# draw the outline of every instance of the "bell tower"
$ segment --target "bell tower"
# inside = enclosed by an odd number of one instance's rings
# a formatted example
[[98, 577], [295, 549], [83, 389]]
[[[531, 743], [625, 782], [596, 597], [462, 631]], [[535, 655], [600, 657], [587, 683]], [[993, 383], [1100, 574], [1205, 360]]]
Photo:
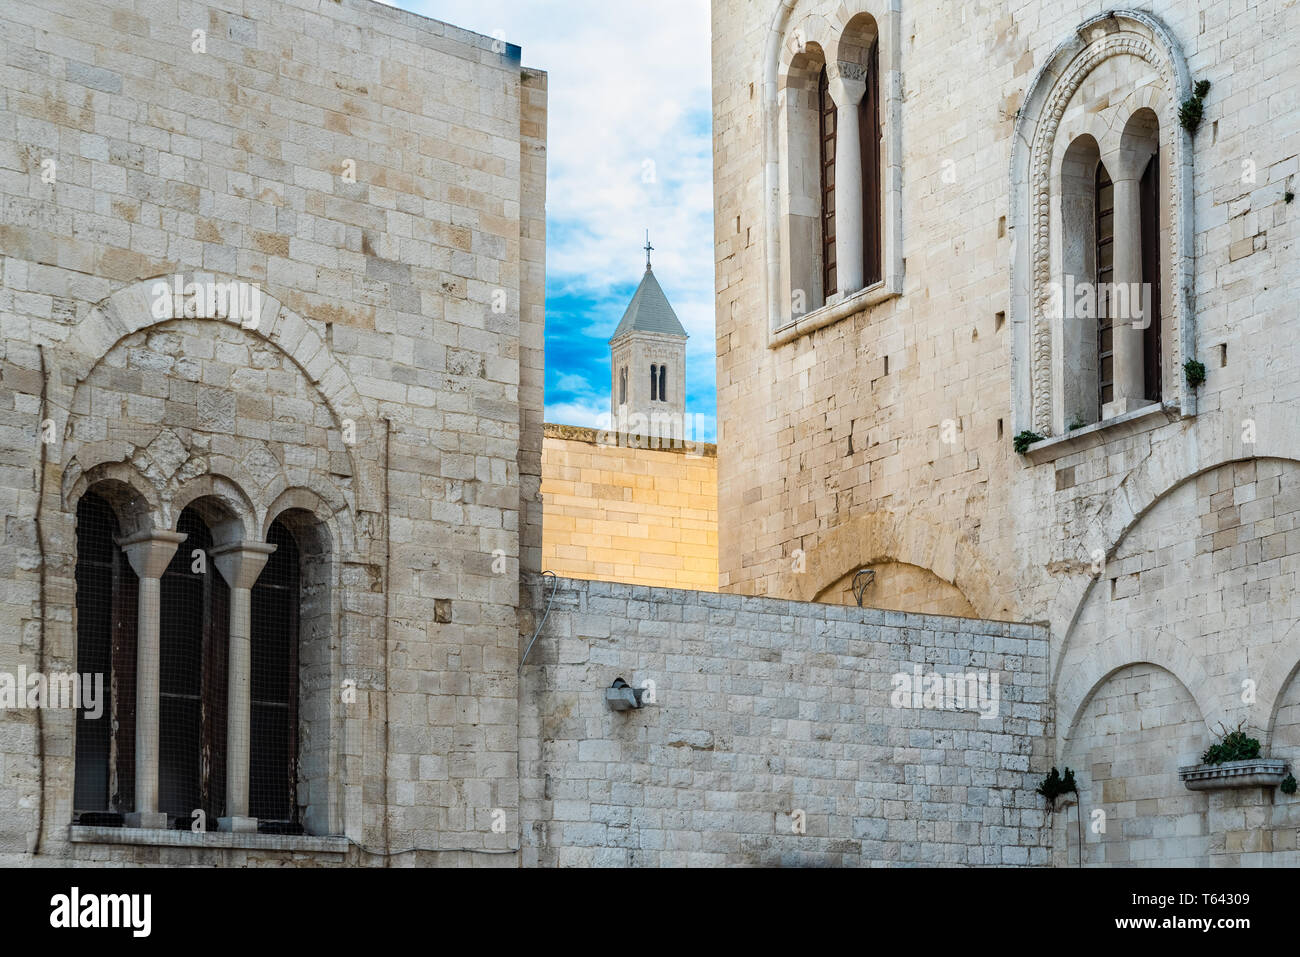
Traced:
[[651, 437], [681, 439], [685, 438], [685, 352], [687, 335], [652, 271], [650, 255], [652, 248], [647, 233], [645, 273], [609, 343], [611, 352], [611, 402], [612, 426], [615, 431]]

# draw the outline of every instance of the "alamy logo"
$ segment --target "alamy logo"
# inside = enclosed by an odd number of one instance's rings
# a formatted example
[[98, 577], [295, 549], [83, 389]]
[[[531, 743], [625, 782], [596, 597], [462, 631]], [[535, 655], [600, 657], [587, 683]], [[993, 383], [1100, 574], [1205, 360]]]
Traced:
[[18, 709], [85, 709], [88, 720], [102, 717], [104, 701], [104, 674], [100, 673], [55, 672], [48, 675], [40, 672], [28, 673], [25, 666], [20, 666], [16, 673], [0, 672], [0, 711]]
[[58, 894], [51, 898], [50, 926], [56, 928], [130, 928], [136, 938], [149, 937], [151, 930], [151, 894], [81, 894], [78, 887], [73, 886], [69, 894]]
[[1134, 328], [1146, 328], [1150, 323], [1152, 299], [1151, 283], [1076, 282], [1074, 276], [1067, 273], [1064, 284], [1053, 282], [1048, 285], [1049, 298], [1048, 313], [1053, 318], [1110, 319], [1122, 322], [1130, 322]]
[[151, 311], [154, 319], [161, 320], [180, 318], [220, 318], [237, 319], [244, 328], [256, 329], [260, 320], [262, 305], [262, 292], [257, 286], [240, 281], [220, 282], [213, 281], [184, 283], [183, 276], [176, 274], [170, 285], [165, 281], [155, 282], [151, 288], [152, 302]]
[[951, 674], [923, 673], [920, 665], [914, 665], [912, 674], [898, 672], [892, 676], [893, 690], [890, 701], [894, 708], [907, 709], [978, 711], [981, 719], [992, 719], [998, 715], [1000, 696], [998, 672], [977, 671]]

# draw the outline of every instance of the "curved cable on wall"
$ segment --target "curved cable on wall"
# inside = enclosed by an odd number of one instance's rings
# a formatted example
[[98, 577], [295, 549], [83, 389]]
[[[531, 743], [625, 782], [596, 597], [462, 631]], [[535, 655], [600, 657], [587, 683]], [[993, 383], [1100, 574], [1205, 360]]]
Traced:
[[531, 648], [539, 636], [549, 614], [551, 603], [558, 588], [558, 578], [554, 572], [548, 570], [541, 573], [542, 577], [549, 576], [553, 583], [547, 599], [543, 616], [527, 646], [519, 667], [517, 674], [521, 674]]

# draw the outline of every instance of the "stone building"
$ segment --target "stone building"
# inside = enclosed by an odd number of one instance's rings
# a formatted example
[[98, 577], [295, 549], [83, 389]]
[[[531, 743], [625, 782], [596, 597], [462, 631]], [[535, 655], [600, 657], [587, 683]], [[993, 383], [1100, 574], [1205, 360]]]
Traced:
[[3, 251], [0, 483], [7, 518], [0, 567], [0, 670], [57, 675], [98, 672], [106, 677], [102, 716], [62, 708], [9, 708], [0, 719], [0, 859], [241, 863], [256, 859], [379, 862], [392, 851], [427, 847], [445, 859], [501, 860], [513, 839], [491, 821], [518, 812], [518, 572], [539, 567], [546, 102], [546, 75], [521, 68], [519, 48], [366, 0], [222, 4], [44, 1], [0, 9], [5, 88], [0, 108], [0, 247]]
[[[1054, 763], [1077, 770], [1084, 808], [1103, 811], [1109, 824], [1083, 851], [1089, 863], [1294, 863], [1298, 805], [1274, 788], [1189, 791], [1178, 776], [1224, 728], [1244, 724], [1274, 759], [1300, 760], [1296, 571], [1300, 564], [1300, 433], [1297, 422], [1296, 187], [1300, 139], [1299, 4], [1276, 0], [1241, 5], [1155, 0], [1137, 10], [1058, 0], [844, 3], [839, 0], [715, 0], [713, 39], [721, 591], [746, 595], [853, 601], [848, 585], [860, 568], [876, 571], [866, 604], [1048, 623]], [[1054, 845], [1057, 863], [1075, 859], [1062, 829]]]
[[[1271, 757], [1293, 759], [1300, 740], [1295, 599], [1297, 513], [1292, 209], [1300, 127], [1293, 46], [1298, 5], [1272, 0], [1238, 10], [1162, 0], [1141, 13], [1043, 0], [840, 4], [815, 0], [718, 0], [713, 4], [719, 387], [719, 593], [542, 575], [544, 244], [547, 82], [513, 46], [366, 0], [244, 0], [241, 4], [42, 0], [0, 9], [0, 499], [0, 864], [555, 866], [996, 864], [1295, 863], [1297, 814], [1276, 788], [1189, 790], [1179, 778], [1220, 724], [1249, 723]], [[1069, 765], [1106, 826], [1081, 849], [1033, 789], [1051, 765]], [[1154, 291], [1108, 325], [1059, 288]], [[552, 448], [612, 474], [580, 437], [552, 428]], [[865, 566], [874, 578], [857, 608], [853, 581]], [[1199, 386], [1182, 369], [1193, 357], [1207, 368]]]

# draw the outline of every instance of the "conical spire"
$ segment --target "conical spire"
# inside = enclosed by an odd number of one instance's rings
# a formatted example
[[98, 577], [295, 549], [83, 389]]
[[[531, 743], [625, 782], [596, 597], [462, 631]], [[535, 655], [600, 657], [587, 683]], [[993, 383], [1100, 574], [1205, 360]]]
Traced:
[[646, 249], [646, 270], [636, 291], [610, 341], [634, 332], [644, 332], [689, 338], [651, 269], [650, 253], [653, 248], [650, 244], [647, 230]]

